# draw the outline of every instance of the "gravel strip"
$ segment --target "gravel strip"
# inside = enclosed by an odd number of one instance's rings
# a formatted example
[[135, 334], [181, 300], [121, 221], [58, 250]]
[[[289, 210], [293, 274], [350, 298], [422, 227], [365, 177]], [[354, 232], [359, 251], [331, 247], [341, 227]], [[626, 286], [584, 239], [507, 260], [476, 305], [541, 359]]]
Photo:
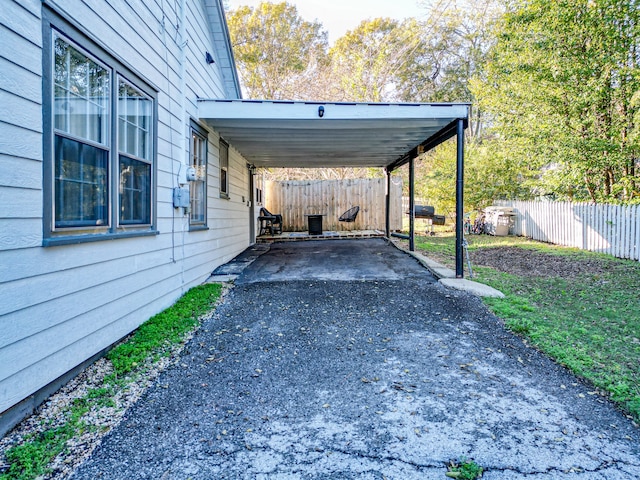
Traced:
[[[88, 458], [106, 435], [120, 423], [124, 415], [140, 398], [147, 389], [166, 368], [178, 361], [185, 346], [193, 337], [199, 326], [185, 337], [182, 342], [173, 346], [168, 355], [155, 360], [149, 359], [146, 363], [126, 377], [122, 387], [114, 386], [115, 393], [111, 400], [112, 406], [92, 407], [81, 419], [88, 427], [86, 432], [80, 436], [71, 438], [66, 445], [66, 449], [48, 465], [49, 473], [38, 478], [44, 480], [59, 480], [68, 478], [78, 466]], [[25, 419], [0, 440], [0, 467], [8, 468], [8, 462], [5, 455], [7, 450], [22, 443], [29, 437], [63, 425], [67, 420], [68, 416], [65, 412], [71, 408], [74, 401], [85, 397], [90, 390], [103, 387], [104, 378], [114, 371], [111, 362], [103, 356], [62, 387], [45, 402], [30, 416]], [[231, 288], [227, 287], [223, 289], [217, 304], [207, 314], [200, 318], [200, 325], [212, 317], [216, 308]]]

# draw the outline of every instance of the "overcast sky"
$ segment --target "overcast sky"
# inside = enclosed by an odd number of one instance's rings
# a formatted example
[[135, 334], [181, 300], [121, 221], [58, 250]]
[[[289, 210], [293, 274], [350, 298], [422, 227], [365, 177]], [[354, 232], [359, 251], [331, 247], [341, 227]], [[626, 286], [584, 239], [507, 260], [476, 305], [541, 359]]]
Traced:
[[[323, 24], [324, 28], [329, 34], [329, 40], [331, 44], [349, 30], [356, 28], [362, 20], [379, 17], [389, 17], [400, 20], [410, 17], [422, 18], [426, 15], [425, 0], [288, 0], [288, 3], [293, 4], [297, 7], [300, 16], [307, 21], [312, 21], [316, 20]], [[253, 7], [259, 4], [263, 0], [225, 0], [231, 9], [235, 9], [239, 6], [246, 5]], [[280, 3], [280, 0], [272, 0], [272, 3]]]

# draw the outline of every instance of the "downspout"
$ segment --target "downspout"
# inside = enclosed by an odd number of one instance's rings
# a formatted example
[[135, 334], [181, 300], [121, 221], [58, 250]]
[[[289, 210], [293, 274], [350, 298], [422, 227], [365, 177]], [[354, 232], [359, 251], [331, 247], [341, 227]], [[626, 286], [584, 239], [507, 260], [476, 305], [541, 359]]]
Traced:
[[181, 163], [181, 168], [179, 174], [179, 183], [186, 183], [186, 169], [189, 165], [189, 156], [186, 152], [186, 142], [187, 134], [186, 127], [187, 123], [186, 106], [186, 47], [188, 43], [186, 36], [186, 23], [185, 18], [186, 0], [180, 0], [179, 33], [180, 45], [179, 43], [180, 57], [179, 61], [180, 67], [180, 109], [181, 127], [182, 133], [180, 143], [181, 154], [179, 158], [184, 159]]
[[[185, 18], [186, 0], [180, 0], [180, 9], [178, 30], [179, 36], [179, 69], [180, 81], [179, 90], [180, 112], [180, 130], [179, 151], [178, 160], [180, 163], [178, 174], [178, 182], [181, 186], [187, 184], [186, 172], [189, 165], [189, 156], [187, 152], [187, 132], [186, 127], [187, 123], [186, 104], [186, 47], [188, 43], [186, 36], [186, 23]], [[181, 284], [184, 285], [185, 257], [185, 233], [188, 228], [189, 214], [189, 209], [185, 208], [183, 213], [182, 234]]]

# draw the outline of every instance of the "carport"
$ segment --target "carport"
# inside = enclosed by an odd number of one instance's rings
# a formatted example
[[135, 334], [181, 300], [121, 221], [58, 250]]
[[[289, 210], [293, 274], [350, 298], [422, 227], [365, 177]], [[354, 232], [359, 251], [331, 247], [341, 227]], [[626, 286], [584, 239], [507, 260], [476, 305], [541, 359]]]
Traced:
[[[313, 168], [366, 167], [384, 167], [389, 192], [392, 171], [408, 164], [409, 174], [410, 251], [414, 251], [415, 219], [414, 184], [414, 161], [417, 156], [453, 137], [457, 136], [456, 176], [456, 277], [463, 278], [463, 224], [464, 130], [468, 127], [469, 103], [340, 103], [289, 101], [200, 99], [198, 103], [200, 119], [210, 126], [243, 155], [251, 167], [309, 167]], [[386, 201], [386, 236], [390, 237], [389, 196], [387, 192]]]

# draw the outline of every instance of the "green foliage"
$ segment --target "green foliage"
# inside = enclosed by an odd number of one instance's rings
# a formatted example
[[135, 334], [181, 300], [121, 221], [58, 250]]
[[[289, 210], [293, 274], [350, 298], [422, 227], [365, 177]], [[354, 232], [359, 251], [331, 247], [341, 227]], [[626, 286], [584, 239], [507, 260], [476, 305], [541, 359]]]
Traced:
[[[125, 389], [128, 384], [136, 381], [136, 373], [140, 373], [145, 364], [154, 360], [156, 354], [170, 351], [171, 347], [181, 342], [187, 333], [197, 325], [199, 318], [211, 309], [221, 294], [222, 286], [218, 284], [205, 284], [191, 289], [171, 307], [153, 317], [142, 325], [131, 337], [110, 351], [107, 357], [112, 363], [117, 375], [104, 378], [104, 386], [90, 389], [85, 396], [74, 400], [70, 406], [62, 412], [56, 426], [51, 426], [40, 433], [32, 435], [6, 451], [5, 456], [10, 465], [8, 471], [0, 475], [0, 480], [31, 480], [49, 472], [48, 466], [54, 458], [65, 450], [67, 441], [84, 433], [89, 427], [83, 420], [83, 416], [92, 409], [115, 406], [113, 399], [119, 389]], [[128, 373], [126, 379], [121, 377]]]
[[48, 465], [57, 455], [63, 452], [69, 439], [86, 431], [87, 426], [81, 419], [83, 415], [89, 411], [88, 402], [77, 399], [68, 410], [63, 413], [64, 418], [61, 425], [52, 427], [25, 439], [23, 443], [8, 449], [5, 456], [10, 465], [8, 471], [0, 475], [0, 480], [30, 480], [50, 472]]
[[72, 435], [72, 426], [66, 425], [65, 426], [45, 431], [44, 433], [29, 439], [23, 444], [13, 447], [7, 451], [6, 458], [10, 466], [7, 472], [0, 475], [0, 479], [5, 480], [28, 480], [33, 479], [48, 472], [47, 466], [50, 461], [62, 451], [66, 442]]
[[[495, 200], [515, 198], [526, 199], [531, 196], [531, 188], [535, 183], [535, 171], [521, 159], [513, 155], [507, 150], [500, 150], [495, 146], [491, 149], [486, 142], [470, 139], [465, 148], [465, 191], [465, 208], [468, 212], [484, 208], [492, 204]], [[416, 195], [427, 200], [439, 212], [452, 215], [455, 211], [456, 163], [456, 147], [455, 138], [420, 156], [416, 164]]]
[[140, 326], [128, 341], [117, 346], [108, 353], [107, 357], [112, 363], [116, 377], [126, 374], [142, 364], [151, 354], [162, 354], [163, 350], [180, 341], [184, 334], [196, 325], [198, 317], [205, 313], [220, 294], [220, 284], [208, 284], [193, 288], [170, 308], [156, 315]]
[[446, 476], [451, 478], [455, 478], [461, 480], [475, 480], [482, 477], [483, 472], [483, 468], [473, 461], [463, 457], [459, 462], [450, 462]]
[[340, 86], [341, 100], [368, 102], [379, 102], [392, 100], [397, 97], [396, 86], [407, 67], [418, 62], [421, 53], [424, 49], [421, 36], [421, 26], [413, 18], [402, 22], [386, 18], [376, 18], [363, 21], [357, 28], [338, 39], [329, 53], [332, 64], [332, 73], [336, 81]]
[[516, 0], [508, 3], [510, 7], [497, 30], [497, 42], [491, 53], [483, 78], [476, 78], [472, 84], [472, 90], [478, 99], [480, 107], [491, 114], [493, 126], [488, 145], [498, 158], [505, 148], [510, 148], [512, 159], [523, 166], [530, 165], [539, 178], [530, 189], [532, 193], [564, 199], [605, 202], [634, 201], [640, 194], [636, 164], [639, 146], [636, 135], [639, 104], [633, 99], [640, 86], [639, 58], [636, 53], [640, 35], [640, 10], [635, 2], [624, 0], [532, 0]]
[[264, 2], [253, 8], [244, 5], [228, 15], [227, 21], [237, 67], [246, 95], [250, 98], [281, 99], [301, 99], [307, 91], [305, 87], [310, 83], [310, 79], [321, 77], [316, 72], [326, 63], [327, 47], [327, 34], [323, 31], [321, 23], [304, 21], [298, 14], [296, 7], [286, 2], [276, 4]]

